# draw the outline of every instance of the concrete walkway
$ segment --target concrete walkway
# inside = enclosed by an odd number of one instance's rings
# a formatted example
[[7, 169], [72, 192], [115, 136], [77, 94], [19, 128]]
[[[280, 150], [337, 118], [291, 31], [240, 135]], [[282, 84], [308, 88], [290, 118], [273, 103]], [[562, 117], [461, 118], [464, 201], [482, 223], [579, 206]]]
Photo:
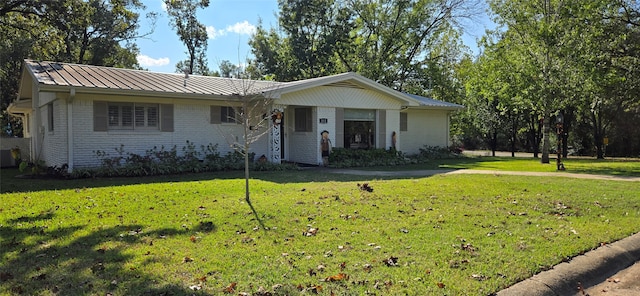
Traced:
[[[572, 259], [568, 262], [559, 264], [547, 271], [542, 272], [497, 293], [497, 296], [561, 296], [565, 295], [586, 296], [617, 296], [640, 295], [640, 233], [631, 236], [611, 244], [605, 245]], [[560, 172], [526, 172], [479, 170], [464, 169], [458, 170], [427, 170], [405, 171], [372, 171], [348, 169], [327, 169], [328, 173], [349, 174], [365, 176], [400, 176], [425, 177], [440, 174], [478, 174], [532, 176], [547, 176], [601, 180], [640, 182], [640, 177], [580, 174]]]

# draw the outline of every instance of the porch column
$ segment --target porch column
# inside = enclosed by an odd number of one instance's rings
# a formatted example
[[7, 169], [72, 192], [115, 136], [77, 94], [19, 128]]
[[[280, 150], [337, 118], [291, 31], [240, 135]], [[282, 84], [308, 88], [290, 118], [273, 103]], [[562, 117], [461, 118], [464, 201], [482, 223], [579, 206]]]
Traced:
[[274, 106], [272, 113], [272, 119], [270, 123], [270, 146], [271, 162], [276, 163], [281, 163], [281, 149], [282, 145], [281, 140], [281, 124], [285, 124], [282, 121], [282, 116], [285, 109], [281, 106]]

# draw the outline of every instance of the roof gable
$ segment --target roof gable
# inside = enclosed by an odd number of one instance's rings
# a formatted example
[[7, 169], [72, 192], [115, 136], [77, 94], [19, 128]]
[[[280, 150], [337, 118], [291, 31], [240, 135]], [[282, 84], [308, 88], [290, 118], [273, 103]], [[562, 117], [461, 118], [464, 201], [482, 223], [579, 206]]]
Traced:
[[308, 79], [284, 83], [280, 85], [274, 86], [279, 94], [283, 94], [307, 89], [322, 86], [350, 87], [351, 88], [369, 89], [375, 91], [383, 93], [397, 100], [401, 101], [403, 105], [412, 106], [419, 106], [419, 102], [406, 94], [399, 92], [353, 72], [347, 72], [340, 74]]

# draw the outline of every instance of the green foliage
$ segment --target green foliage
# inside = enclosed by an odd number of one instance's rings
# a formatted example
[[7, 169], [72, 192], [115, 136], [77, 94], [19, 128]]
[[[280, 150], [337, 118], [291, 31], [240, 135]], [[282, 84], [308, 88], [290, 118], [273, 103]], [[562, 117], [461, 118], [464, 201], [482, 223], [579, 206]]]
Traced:
[[[115, 155], [99, 150], [94, 152], [102, 164], [97, 168], [84, 168], [74, 169], [70, 176], [74, 178], [132, 176], [146, 176], [220, 171], [239, 170], [244, 169], [244, 155], [238, 151], [228, 152], [223, 156], [217, 149], [217, 145], [201, 146], [199, 151], [192, 142], [187, 141], [186, 146], [182, 147], [182, 153], [178, 153], [178, 148], [175, 146], [168, 150], [163, 146], [150, 149], [141, 154], [126, 152], [123, 145], [115, 149]], [[281, 170], [296, 169], [294, 165], [266, 163], [253, 163], [255, 154], [250, 152], [249, 157], [251, 164], [251, 169], [258, 170]]]
[[[0, 127], [0, 134], [12, 136], [22, 136], [22, 125], [21, 120], [6, 113], [7, 107], [17, 96], [22, 63], [24, 59], [44, 60], [132, 68], [138, 68], [136, 57], [138, 50], [134, 42], [136, 38], [141, 37], [138, 31], [141, 18], [137, 11], [144, 8], [140, 1], [134, 0], [90, 0], [86, 1], [76, 0], [42, 1], [38, 0], [8, 0], [0, 3], [0, 58]], [[156, 18], [152, 12], [145, 16], [153, 22]]]
[[346, 167], [358, 167], [381, 166], [391, 166], [411, 163], [411, 160], [405, 158], [402, 152], [391, 149], [390, 150], [382, 149], [357, 149], [337, 148], [333, 148], [330, 157], [329, 162], [331, 167], [343, 168]]
[[210, 74], [207, 64], [206, 54], [208, 37], [206, 27], [197, 20], [197, 8], [205, 8], [209, 6], [209, 0], [164, 0], [171, 25], [176, 31], [179, 38], [186, 46], [188, 58], [176, 64], [176, 72], [181, 73], [187, 70], [189, 74], [207, 75]]

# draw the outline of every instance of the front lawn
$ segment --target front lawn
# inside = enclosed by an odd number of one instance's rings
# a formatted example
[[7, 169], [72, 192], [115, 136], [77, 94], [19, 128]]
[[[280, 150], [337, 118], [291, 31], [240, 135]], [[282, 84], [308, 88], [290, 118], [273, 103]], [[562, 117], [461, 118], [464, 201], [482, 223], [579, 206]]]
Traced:
[[[425, 163], [403, 166], [377, 167], [361, 168], [368, 170], [391, 170], [395, 171], [408, 170], [458, 169], [496, 170], [501, 171], [520, 171], [543, 172], [557, 172], [555, 159], [551, 159], [549, 164], [541, 164], [539, 158], [521, 158], [499, 157], [464, 157], [455, 159], [439, 159], [431, 160]], [[579, 158], [571, 158], [562, 160], [568, 173], [596, 174], [606, 175], [623, 176], [640, 177], [640, 159], [631, 160], [607, 159], [603, 160]]]
[[[640, 196], [637, 183], [543, 177], [476, 175], [452, 175], [413, 179], [368, 180], [364, 177], [326, 174], [321, 169], [289, 172], [256, 172], [252, 181], [253, 203], [268, 230], [262, 230], [245, 201], [240, 172], [150, 178], [59, 181], [55, 180], [31, 180], [34, 190], [0, 194], [0, 294], [83, 295], [202, 295], [245, 292], [256, 295], [262, 290], [277, 295], [297, 295], [301, 291], [326, 295], [400, 294], [417, 295], [485, 295], [490, 294], [581, 253], [640, 231]], [[2, 187], [11, 182], [4, 171], [2, 178]]]

